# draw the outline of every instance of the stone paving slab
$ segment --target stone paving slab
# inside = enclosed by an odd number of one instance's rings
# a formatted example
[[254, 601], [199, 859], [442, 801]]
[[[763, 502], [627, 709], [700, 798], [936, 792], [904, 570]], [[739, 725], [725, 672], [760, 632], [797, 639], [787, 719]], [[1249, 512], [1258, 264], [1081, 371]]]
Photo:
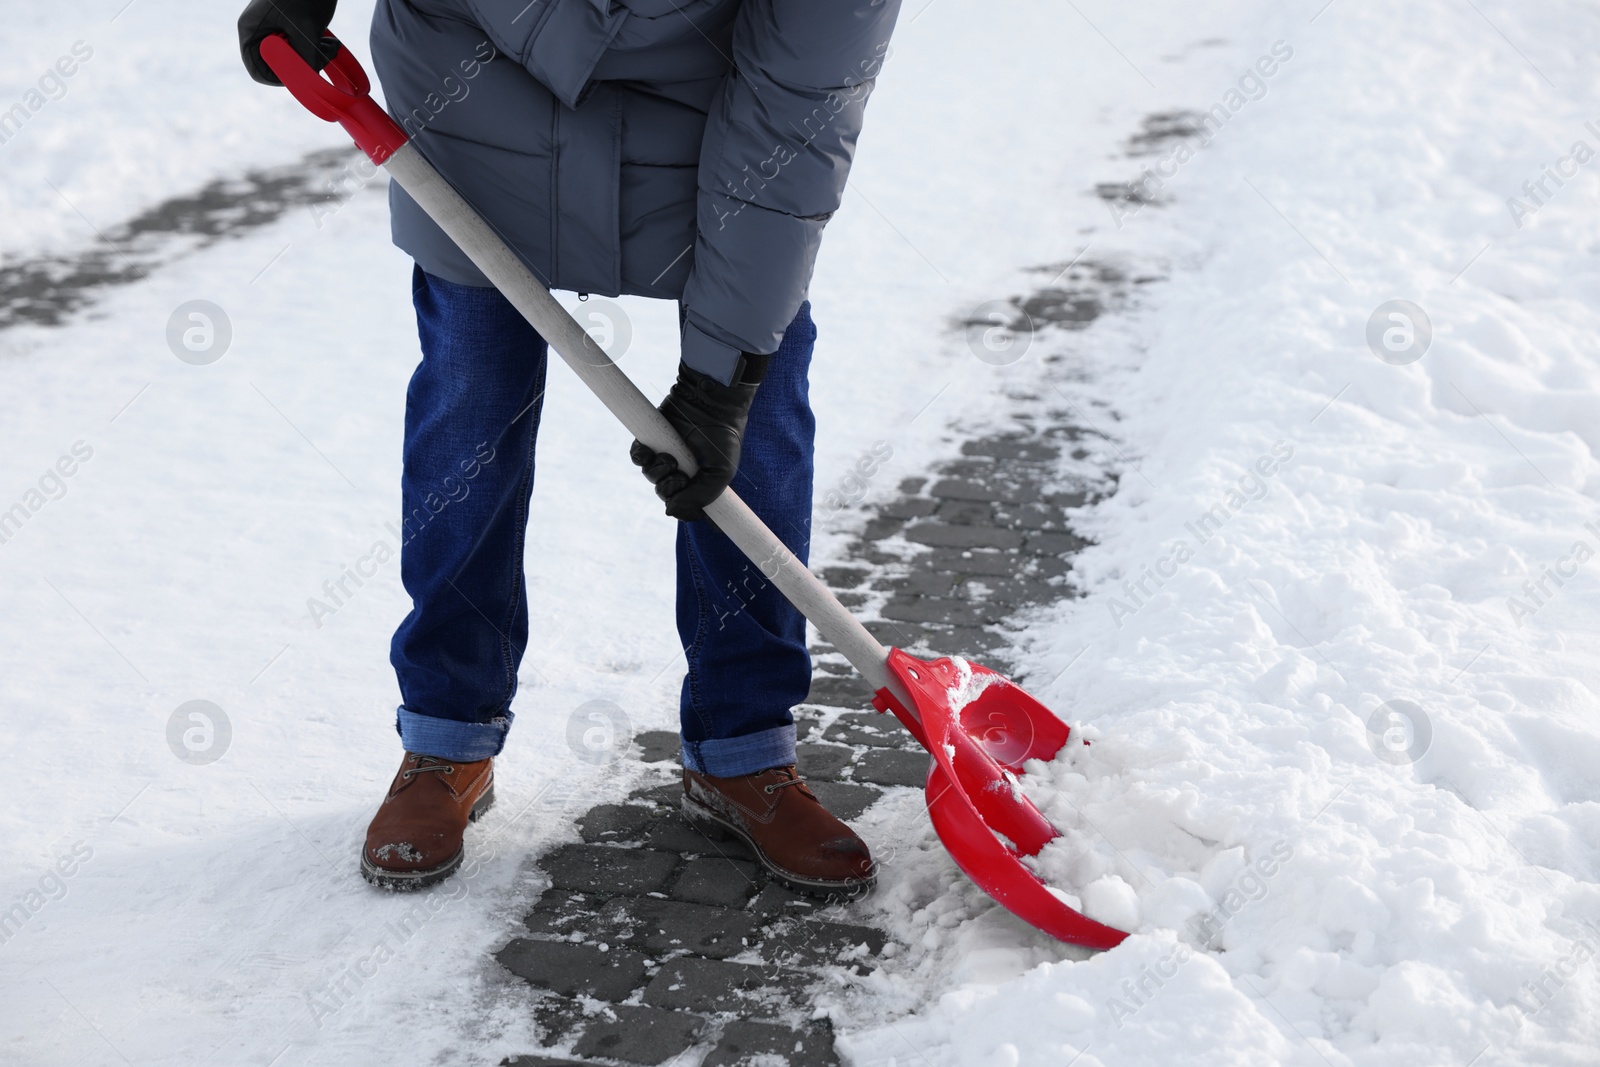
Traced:
[[1059, 447], [1047, 441], [1010, 437], [987, 437], [962, 443], [961, 453], [966, 456], [983, 456], [996, 459], [1028, 460], [1035, 461], [1055, 459], [1059, 454]]
[[860, 678], [853, 675], [845, 676], [823, 674], [814, 677], [806, 703], [831, 707], [854, 707], [870, 702], [872, 692]]
[[874, 571], [871, 567], [856, 565], [834, 565], [818, 568], [815, 572], [827, 586], [837, 592], [854, 588], [861, 585], [873, 576]]
[[814, 782], [819, 779], [838, 781], [856, 754], [851, 747], [835, 744], [801, 743], [797, 747], [800, 774], [809, 781]]
[[969, 602], [955, 597], [935, 596], [896, 596], [890, 598], [879, 611], [885, 619], [915, 623], [937, 623], [958, 626], [980, 626], [989, 620], [980, 608]]
[[586, 996], [613, 1001], [623, 1000], [644, 978], [649, 960], [641, 954], [617, 947], [604, 950], [593, 944], [514, 938], [495, 958], [511, 972], [537, 986], [565, 996]]
[[770, 962], [797, 967], [831, 964], [852, 965], [880, 957], [887, 943], [887, 936], [877, 928], [806, 917], [780, 920], [769, 928], [767, 938], [763, 941], [761, 955]]
[[644, 1003], [661, 1008], [737, 1013], [746, 1018], [775, 1019], [802, 1008], [804, 991], [814, 976], [786, 966], [764, 966], [683, 956], [665, 963], [644, 990]]
[[595, 843], [610, 840], [621, 840], [641, 830], [651, 819], [651, 811], [642, 805], [632, 804], [603, 804], [591, 809], [577, 820], [580, 833], [586, 843]]
[[736, 1020], [725, 1028], [717, 1046], [702, 1062], [701, 1067], [764, 1067], [775, 1062], [786, 1062], [789, 1067], [837, 1067], [839, 1061], [833, 1050], [833, 1037], [831, 1029], [824, 1021], [804, 1029], [800, 1029], [749, 1020]]
[[1057, 556], [1076, 553], [1088, 545], [1087, 541], [1069, 532], [1058, 532], [1042, 531], [1028, 534], [1025, 543], [1025, 549], [1032, 554]]
[[647, 787], [637, 790], [631, 795], [631, 799], [636, 799], [676, 809], [680, 807], [682, 792], [681, 780], [674, 780], [660, 785]]
[[815, 899], [799, 893], [775, 881], [769, 879], [751, 902], [748, 909], [751, 914], [763, 919], [814, 914], [823, 906]]
[[946, 572], [927, 570], [918, 570], [907, 575], [893, 578], [884, 583], [887, 588], [897, 594], [904, 594], [914, 596], [935, 596], [940, 597], [956, 595], [964, 583], [962, 576]]
[[594, 928], [599, 908], [605, 903], [605, 898], [574, 892], [551, 889], [545, 892], [536, 905], [524, 918], [524, 924], [530, 933], [565, 939], [580, 931], [594, 932], [597, 937], [606, 937], [606, 932]]
[[997, 551], [947, 549], [932, 553], [925, 561], [925, 565], [934, 572], [961, 576], [982, 575], [1008, 578], [1027, 569], [1027, 565], [1011, 555]]
[[899, 786], [922, 788], [927, 778], [930, 756], [919, 747], [915, 750], [875, 749], [864, 753], [857, 761], [853, 770], [853, 780], [888, 786]]
[[754, 862], [723, 857], [696, 857], [685, 863], [671, 894], [675, 898], [682, 901], [724, 908], [740, 908], [759, 891], [758, 868]]
[[840, 716], [822, 733], [823, 740], [850, 745], [863, 745], [885, 747], [899, 747], [906, 736], [905, 728], [890, 716], [874, 712], [862, 713], [848, 713]]
[[650, 1067], [672, 1059], [693, 1045], [699, 1034], [707, 1028], [707, 1020], [701, 1016], [640, 1005], [615, 1005], [608, 1008], [609, 1019], [599, 1019], [588, 1024], [573, 1050], [575, 1054], [587, 1057], [602, 1057]]
[[992, 502], [985, 502], [958, 500], [938, 500], [929, 502], [938, 504], [934, 513], [942, 523], [964, 525], [993, 525], [996, 509]]
[[[906, 525], [908, 520], [880, 515], [867, 520], [863, 529], [863, 535], [873, 541], [881, 540], [891, 536], [902, 530]], [[867, 562], [879, 565], [887, 561], [871, 557], [867, 557]]]
[[930, 492], [930, 496], [944, 500], [964, 500], [984, 502], [995, 502], [1006, 498], [1006, 492], [1003, 487], [965, 479], [945, 479], [935, 483]]
[[612, 900], [601, 911], [596, 920], [602, 929], [616, 930], [620, 941], [659, 958], [682, 951], [713, 959], [723, 959], [747, 951], [757, 940], [759, 917], [746, 912], [673, 900], [646, 898]]
[[980, 549], [994, 549], [1007, 550], [1019, 548], [1023, 542], [1023, 536], [1019, 531], [1003, 528], [956, 524], [934, 521], [926, 521], [910, 526], [904, 534], [908, 540], [933, 547], [954, 548], [963, 550]]
[[849, 782], [816, 781], [808, 783], [820, 802], [839, 818], [847, 821], [857, 818], [882, 796], [881, 790], [868, 785]]
[[681, 746], [679, 734], [669, 731], [645, 731], [635, 736], [633, 740], [642, 747], [642, 762], [676, 761], [680, 758]]
[[886, 516], [906, 520], [926, 517], [935, 513], [940, 506], [938, 499], [911, 497], [903, 497], [883, 507], [880, 513]]
[[604, 844], [576, 844], [557, 847], [542, 865], [550, 876], [553, 887], [584, 892], [607, 892], [637, 895], [661, 890], [669, 876], [678, 864], [678, 857], [670, 853], [652, 850], [619, 848]]
[[686, 820], [674, 810], [665, 815], [657, 818], [650, 825], [643, 839], [647, 847], [687, 855], [741, 856], [745, 853], [743, 843], [725, 834], [714, 839]]

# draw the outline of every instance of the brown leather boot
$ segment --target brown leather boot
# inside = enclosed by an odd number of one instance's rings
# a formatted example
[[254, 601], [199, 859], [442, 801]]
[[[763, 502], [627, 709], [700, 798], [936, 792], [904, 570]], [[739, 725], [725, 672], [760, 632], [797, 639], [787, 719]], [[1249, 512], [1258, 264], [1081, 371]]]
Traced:
[[426, 755], [408, 752], [368, 830], [361, 860], [361, 872], [366, 879], [377, 887], [398, 890], [418, 889], [437, 883], [452, 874], [463, 860], [463, 833], [469, 821], [476, 821], [494, 802], [492, 758], [471, 762], [453, 762]]
[[726, 832], [744, 841], [772, 876], [797, 891], [821, 897], [857, 897], [874, 884], [876, 872], [868, 847], [848, 826], [828, 812], [790, 765], [746, 776], [718, 778], [685, 769], [683, 807], [685, 818], [705, 830]]

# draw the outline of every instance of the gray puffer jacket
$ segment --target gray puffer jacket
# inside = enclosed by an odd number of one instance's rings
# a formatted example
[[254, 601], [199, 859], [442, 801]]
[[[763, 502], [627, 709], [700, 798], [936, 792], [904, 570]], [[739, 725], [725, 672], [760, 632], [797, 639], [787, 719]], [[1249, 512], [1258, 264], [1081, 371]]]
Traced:
[[[686, 312], [682, 354], [688, 365], [727, 381], [742, 351], [771, 353], [805, 297], [824, 224], [840, 204], [868, 96], [888, 51], [898, 0], [379, 0], [370, 45], [388, 107], [429, 160], [495, 226], [535, 273], [553, 289], [680, 299]], [[462, 284], [486, 286], [488, 281], [398, 187], [391, 184], [393, 239], [427, 271]]]

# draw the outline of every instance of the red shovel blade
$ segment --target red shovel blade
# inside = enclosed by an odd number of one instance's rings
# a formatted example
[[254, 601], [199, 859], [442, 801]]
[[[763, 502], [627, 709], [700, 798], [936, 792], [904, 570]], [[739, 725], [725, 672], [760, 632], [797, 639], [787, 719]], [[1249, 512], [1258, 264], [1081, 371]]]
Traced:
[[880, 711], [892, 710], [933, 756], [925, 789], [927, 806], [937, 834], [959, 867], [983, 890], [1024, 921], [1065, 942], [1098, 949], [1112, 948], [1128, 934], [1088, 918], [1057, 897], [1021, 861], [1020, 856], [1032, 856], [1060, 834], [1023, 794], [1015, 778], [1029, 759], [1052, 760], [1067, 741], [1071, 730], [1035, 699], [995, 671], [949, 657], [927, 662], [893, 648], [887, 666], [913, 700], [910, 713], [884, 688], [873, 701]]

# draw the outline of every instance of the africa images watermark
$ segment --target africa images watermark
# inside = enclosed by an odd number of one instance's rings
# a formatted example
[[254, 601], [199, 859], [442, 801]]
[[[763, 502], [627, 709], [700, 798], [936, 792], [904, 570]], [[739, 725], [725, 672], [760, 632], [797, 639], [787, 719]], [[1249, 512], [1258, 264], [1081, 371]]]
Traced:
[[1193, 558], [1198, 548], [1220, 532], [1224, 525], [1250, 504], [1265, 498], [1270, 493], [1270, 481], [1294, 456], [1294, 448], [1290, 442], [1281, 440], [1274, 443], [1267, 453], [1263, 453], [1226, 493], [1223, 499], [1183, 526], [1195, 540], [1193, 546], [1187, 538], [1178, 538], [1164, 555], [1151, 564], [1145, 564], [1137, 578], [1129, 577], [1122, 582], [1122, 589], [1127, 599], [1112, 597], [1107, 604], [1114, 626], [1120, 630], [1126, 619], [1136, 614], [1152, 600], [1156, 591], [1177, 575], [1180, 567]]
[[[1596, 152], [1586, 141], [1576, 140], [1567, 153], [1550, 164], [1542, 164], [1540, 175], [1522, 183], [1521, 190], [1528, 202], [1513, 196], [1506, 199], [1506, 206], [1516, 227], [1520, 230], [1529, 219], [1548, 203], [1567, 182], [1577, 177], [1581, 169], [1595, 158]], [[1590, 135], [1600, 139], [1600, 126], [1590, 119], [1583, 127]], [[1554, 189], [1549, 187], [1553, 181]]]
[[37, 88], [29, 88], [17, 103], [0, 113], [0, 145], [5, 145], [17, 136], [28, 121], [51, 102], [60, 100], [68, 94], [68, 82], [94, 54], [93, 48], [81, 39], [71, 45], [69, 54], [63, 55], [37, 79]]
[[835, 488], [824, 494], [824, 504], [830, 513], [836, 513], [863, 499], [873, 479], [894, 455], [894, 448], [889, 442], [880, 439], [858, 457], [851, 470], [840, 478]]
[[464, 102], [472, 88], [467, 84], [481, 73], [483, 66], [497, 58], [498, 54], [493, 45], [486, 39], [476, 45], [473, 58], [462, 59], [458, 65], [462, 76], [459, 80], [453, 75], [444, 75], [439, 84], [444, 93], [430, 92], [424, 98], [421, 106], [400, 117], [400, 124], [409, 139], [420, 133], [452, 103]]
[[754, 173], [748, 163], [742, 167], [743, 181], [724, 177], [723, 182], [736, 206], [726, 212], [713, 203], [712, 208], [718, 215], [718, 229], [724, 228], [728, 220], [739, 215], [745, 206], [756, 201], [758, 193], [819, 136], [827, 129], [847, 106], [868, 96], [883, 65], [894, 53], [886, 39], [875, 47], [872, 55], [858, 63], [859, 74], [852, 72], [843, 78], [844, 89], [829, 92], [819, 105], [797, 125], [792, 120], [789, 125], [799, 139], [797, 143], [780, 142], [774, 145], [769, 156], [757, 164]]
[[496, 452], [487, 442], [479, 442], [472, 458], [459, 461], [462, 477], [446, 476], [441, 486], [443, 493], [428, 491], [399, 528], [391, 521], [384, 524], [394, 543], [381, 537], [351, 564], [343, 565], [338, 576], [324, 581], [321, 591], [324, 597], [307, 597], [306, 607], [314, 628], [321, 629], [324, 618], [337, 614], [371, 578], [429, 523], [451, 504], [465, 500], [471, 491], [470, 482], [481, 474], [484, 467], [495, 460]]
[[[1268, 853], [1247, 864], [1230, 881], [1214, 907], [1191, 917], [1186, 924], [1196, 946], [1203, 950], [1215, 947], [1225, 926], [1248, 906], [1264, 899], [1270, 891], [1269, 881], [1294, 857], [1293, 848], [1283, 839], [1270, 846]], [[1186, 941], [1181, 941], [1154, 963], [1141, 966], [1138, 977], [1124, 980], [1117, 995], [1109, 996], [1105, 1003], [1108, 1014], [1118, 1029], [1129, 1019], [1154, 1000], [1161, 990], [1194, 955], [1194, 948]]]
[[1522, 1013], [1519, 1025], [1538, 1014], [1551, 1003], [1562, 989], [1577, 973], [1580, 967], [1596, 957], [1596, 935], [1600, 935], [1600, 928], [1590, 921], [1580, 919], [1587, 934], [1574, 942], [1572, 950], [1544, 968], [1536, 978], [1523, 983], [1518, 995], [1510, 998], [1510, 1005]]
[[[437, 938], [416, 938], [450, 907], [470, 899], [476, 886], [502, 857], [502, 843], [498, 836], [504, 824], [468, 853], [455, 874], [446, 881], [419, 891], [409, 897], [410, 906], [396, 916], [388, 917], [363, 939], [342, 967], [305, 993], [306, 1006], [318, 1030], [361, 996], [362, 992], [378, 977], [384, 965], [398, 958], [408, 946], [419, 945], [424, 953]], [[569, 822], [593, 803], [592, 786], [576, 777], [546, 780], [522, 806], [523, 813], [537, 803], [552, 821]], [[631, 741], [631, 726], [622, 712], [623, 723], [603, 743], [625, 750]], [[599, 759], [588, 757], [587, 762], [606, 763], [614, 756], [604, 753]], [[593, 709], [587, 703], [574, 712], [574, 717]], [[404, 982], [409, 973], [402, 967], [399, 980]]]
[[[440, 79], [438, 91], [430, 91], [418, 106], [400, 117], [400, 124], [407, 137], [414, 138], [424, 131], [446, 108], [467, 98], [471, 90], [470, 82], [481, 74], [484, 66], [498, 57], [499, 53], [486, 38], [476, 46], [473, 56], [459, 61], [460, 78], [450, 73]], [[331, 198], [311, 204], [310, 209], [315, 224], [320, 230], [325, 219], [337, 214], [381, 172], [381, 167], [361, 152], [347, 163], [341, 175], [328, 179], [326, 185]]]
[[52, 868], [38, 878], [36, 885], [27, 889], [6, 909], [0, 912], [0, 945], [6, 944], [19, 934], [29, 920], [51, 902], [64, 898], [68, 892], [68, 882], [94, 855], [93, 848], [81, 840], [73, 844], [69, 852], [59, 856]]
[[36, 486], [28, 488], [16, 503], [0, 512], [0, 544], [9, 543], [30, 519], [51, 501], [62, 499], [69, 493], [69, 480], [94, 456], [94, 448], [81, 438], [72, 444], [68, 454], [63, 454], [36, 479]]
[[391, 961], [450, 904], [465, 900], [470, 896], [474, 881], [488, 863], [497, 858], [498, 851], [492, 839], [484, 847], [465, 860], [454, 877], [445, 884], [418, 895], [409, 909], [384, 923], [368, 948], [353, 958], [333, 976], [305, 995], [307, 1006], [317, 1027], [323, 1028], [327, 1019], [336, 1015], [352, 1002], [367, 983], [376, 978], [382, 965]]
[[[1595, 546], [1581, 538], [1574, 541], [1568, 552], [1546, 567], [1537, 578], [1523, 581], [1521, 590], [1526, 599], [1511, 596], [1507, 598], [1506, 606], [1511, 619], [1520, 628], [1525, 620], [1532, 616], [1553, 599], [1566, 582], [1578, 575], [1580, 567], [1596, 555]], [[1583, 525], [1600, 542], [1600, 527], [1591, 521]], [[1551, 589], [1549, 583], [1553, 583], [1555, 588]]]
[[1249, 103], [1263, 99], [1269, 92], [1268, 81], [1295, 55], [1293, 47], [1283, 40], [1273, 41], [1267, 54], [1261, 55], [1215, 103], [1200, 115], [1197, 135], [1201, 141], [1198, 148], [1192, 146], [1187, 139], [1180, 139], [1173, 148], [1153, 164], [1144, 168], [1139, 178], [1127, 184], [1124, 195], [1106, 200], [1114, 222], [1117, 227], [1155, 199], [1155, 194], [1204, 148], [1208, 146], [1225, 125]]

